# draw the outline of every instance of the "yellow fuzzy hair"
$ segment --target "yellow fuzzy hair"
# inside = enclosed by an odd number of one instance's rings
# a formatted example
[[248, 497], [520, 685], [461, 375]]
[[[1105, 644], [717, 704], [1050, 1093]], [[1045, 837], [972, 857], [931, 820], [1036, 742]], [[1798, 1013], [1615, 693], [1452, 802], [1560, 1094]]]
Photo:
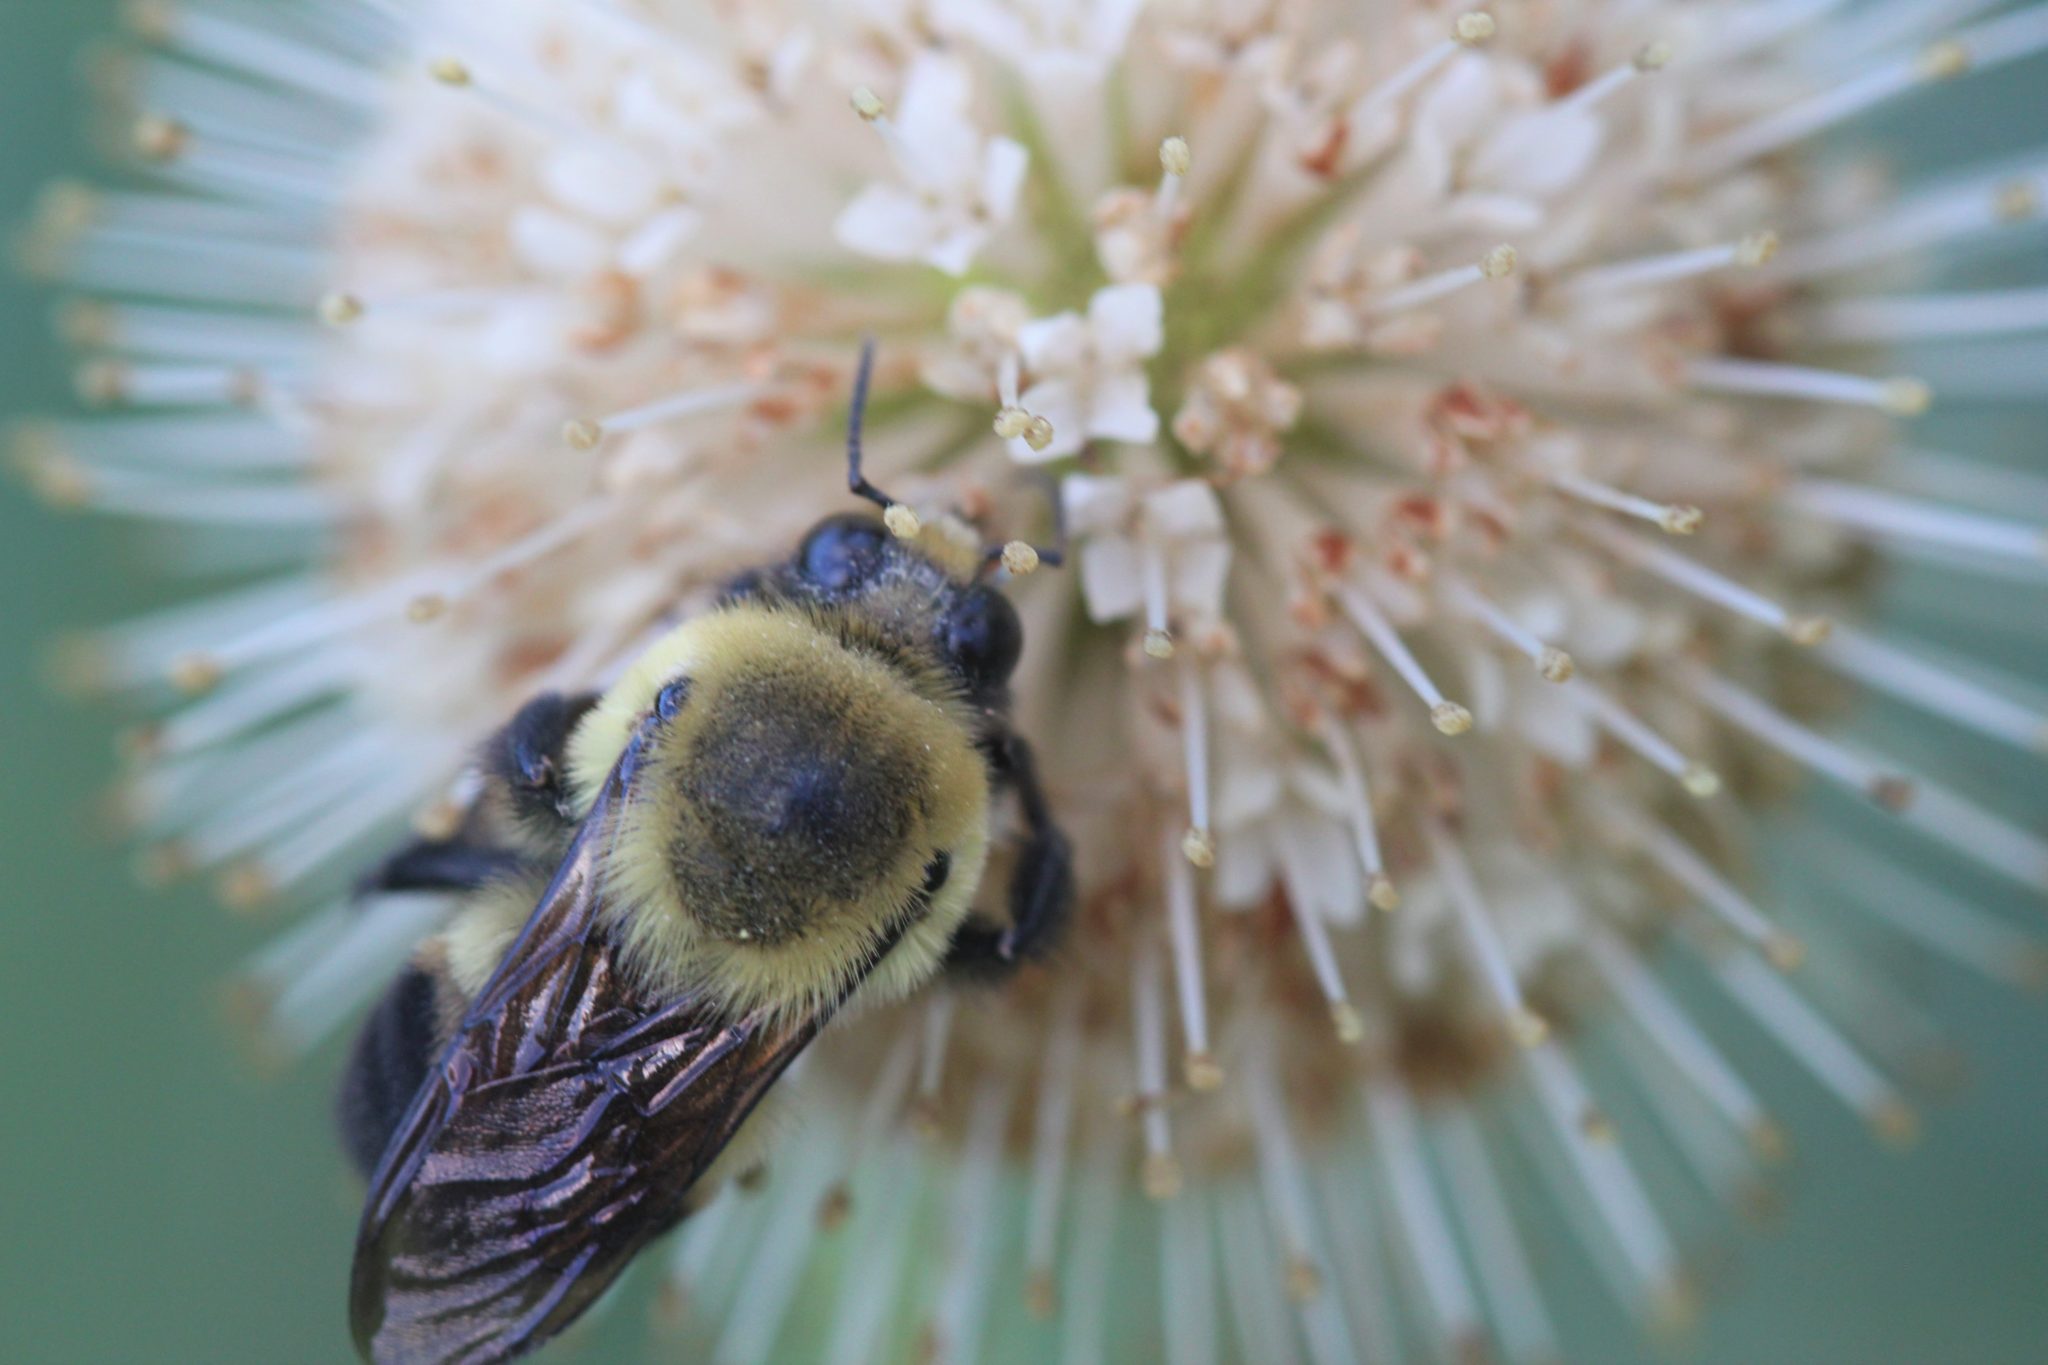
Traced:
[[[985, 761], [973, 743], [972, 716], [939, 669], [883, 660], [862, 648], [862, 623], [792, 607], [741, 604], [686, 623], [650, 647], [578, 727], [570, 746], [570, 772], [586, 811], [667, 682], [688, 676], [692, 692], [680, 712], [651, 735], [635, 782], [622, 805], [604, 864], [603, 915], [622, 947], [622, 961], [655, 992], [700, 995], [735, 1016], [763, 1009], [784, 1018], [817, 1012], [839, 997], [887, 930], [908, 909], [930, 859], [942, 850], [952, 857], [950, 876], [924, 914], [881, 961], [855, 996], [860, 1005], [885, 1003], [913, 991], [935, 972], [978, 889], [988, 848], [988, 775]], [[721, 688], [771, 668], [814, 676], [858, 722], [917, 753], [927, 790], [903, 795], [923, 816], [885, 882], [901, 890], [892, 902], [856, 906], [780, 943], [712, 936], [692, 914], [663, 850], [675, 827], [674, 795], [659, 778], [663, 755], [686, 752]]]

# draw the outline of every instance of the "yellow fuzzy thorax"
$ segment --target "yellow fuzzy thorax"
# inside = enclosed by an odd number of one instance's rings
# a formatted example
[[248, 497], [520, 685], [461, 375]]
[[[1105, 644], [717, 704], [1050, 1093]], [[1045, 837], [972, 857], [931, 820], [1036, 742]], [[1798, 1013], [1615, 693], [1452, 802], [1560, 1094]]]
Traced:
[[[581, 723], [570, 744], [570, 769], [581, 808], [586, 810], [667, 683], [687, 677], [689, 698], [674, 717], [650, 731], [604, 855], [603, 922], [621, 945], [623, 962], [655, 993], [701, 995], [735, 1015], [764, 1009], [782, 1016], [813, 1012], [839, 998], [890, 925], [899, 921], [923, 882], [926, 863], [941, 850], [952, 858], [950, 875], [921, 918], [907, 928], [856, 994], [860, 1004], [885, 1003], [916, 989], [936, 970], [979, 885], [988, 845], [988, 776], [964, 707], [941, 670], [884, 658], [865, 648], [862, 622], [794, 607], [743, 604], [685, 623], [650, 647]], [[772, 942], [748, 934], [713, 931], [697, 902], [715, 899], [716, 887], [699, 896], [677, 876], [673, 842], [687, 825], [673, 777], [712, 737], [705, 728], [730, 718], [733, 696], [764, 677], [791, 680], [870, 750], [883, 749], [917, 777], [887, 814], [906, 835], [868, 893], [805, 919], [801, 931]]]

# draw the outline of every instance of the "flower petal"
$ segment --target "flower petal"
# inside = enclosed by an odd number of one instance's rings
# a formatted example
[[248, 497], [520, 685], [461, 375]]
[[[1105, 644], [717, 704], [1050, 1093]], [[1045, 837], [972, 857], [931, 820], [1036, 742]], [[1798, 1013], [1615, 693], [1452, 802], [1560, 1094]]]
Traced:
[[1013, 213], [1028, 172], [1029, 152], [1019, 143], [1004, 136], [990, 140], [985, 152], [981, 171], [980, 200], [989, 220], [995, 223], [1007, 222]]
[[921, 199], [892, 185], [869, 185], [841, 211], [834, 223], [834, 238], [849, 249], [881, 260], [902, 261], [917, 259], [930, 243], [934, 225]]
[[1137, 614], [1144, 606], [1141, 558], [1136, 545], [1125, 537], [1111, 535], [1085, 540], [1079, 549], [1079, 569], [1084, 602], [1090, 619], [1099, 623], [1123, 619]]
[[1168, 485], [1148, 495], [1144, 501], [1145, 522], [1157, 534], [1177, 539], [1204, 536], [1221, 536], [1225, 526], [1219, 501], [1213, 487], [1204, 480], [1184, 479]]
[[1087, 325], [1077, 313], [1063, 312], [1053, 316], [1028, 322], [1018, 329], [1017, 342], [1025, 364], [1034, 374], [1079, 368], [1088, 360], [1089, 335]]
[[1117, 366], [1157, 354], [1163, 344], [1163, 299], [1157, 286], [1142, 283], [1108, 286], [1095, 292], [1089, 304], [1089, 325], [1097, 357], [1106, 365]]
[[1149, 402], [1149, 382], [1141, 369], [1111, 373], [1098, 379], [1089, 396], [1087, 416], [1084, 423], [1086, 437], [1146, 445], [1156, 439], [1161, 420]]

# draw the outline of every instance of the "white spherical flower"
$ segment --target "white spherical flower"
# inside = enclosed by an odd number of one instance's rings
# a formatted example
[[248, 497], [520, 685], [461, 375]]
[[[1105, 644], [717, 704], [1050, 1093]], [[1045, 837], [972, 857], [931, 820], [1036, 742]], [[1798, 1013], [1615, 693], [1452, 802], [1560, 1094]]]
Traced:
[[[2048, 855], [2024, 791], [1994, 789], [1949, 740], [2039, 755], [2045, 710], [2022, 678], [2048, 492], [2027, 472], [1919, 447], [1908, 426], [1937, 395], [2038, 395], [2042, 289], [1944, 280], [1950, 259], [2023, 241], [2048, 188], [2039, 153], [1903, 188], [1815, 142], [1861, 113], [2048, 50], [2048, 10], [1651, 0], [1461, 12], [1316, 0], [778, 0], [756, 3], [153, 0], [130, 8], [144, 58], [120, 92], [141, 177], [49, 194], [25, 255], [79, 297], [62, 313], [91, 413], [23, 430], [18, 462], [46, 498], [160, 528], [172, 569], [234, 586], [78, 642], [66, 672], [157, 715], [135, 734], [121, 808], [150, 842], [149, 873], [208, 875], [235, 904], [315, 905], [244, 973], [268, 1042], [300, 1054], [339, 1027], [448, 922], [448, 897], [349, 891], [408, 828], [444, 837], [472, 816], [477, 745], [534, 695], [605, 687], [654, 639], [846, 504], [845, 414], [861, 336], [881, 341], [864, 456], [898, 533], [970, 525], [1025, 623], [1015, 709], [1077, 856], [1079, 905], [1064, 956], [980, 993], [939, 978], [904, 1003], [835, 1022], [776, 1090], [809, 1098], [750, 1195], [728, 1182], [685, 1222], [664, 1274], [695, 1341], [723, 1361], [897, 1358], [971, 1360], [1001, 1332], [1012, 1355], [1163, 1359], [1563, 1358], [1577, 1329], [1537, 1287], [1553, 1203], [1628, 1312], [1672, 1324], [1691, 1309], [1698, 1190], [1735, 1204], [1783, 1149], [1769, 1088], [1738, 1070], [1722, 1029], [1758, 1034], [1890, 1140], [1911, 1136], [1910, 1042], [1884, 968], [1901, 944], [2010, 980], [2041, 975], [2039, 938], [1978, 903], [1999, 882], [2041, 893]], [[1909, 561], [1939, 576], [1941, 613], [2009, 636], [2005, 672], [1876, 617], [1879, 571]], [[1800, 782], [1847, 794], [1799, 836], [1816, 880], [1860, 919], [1778, 895], [1758, 870], [1759, 837]], [[1943, 748], [1844, 735], [1832, 724], [1858, 690], [1879, 693], [1941, 726]], [[1413, 1280], [1391, 1338], [1380, 1248]], [[1900, 871], [1892, 845], [1941, 861], [1927, 878]], [[1923, 340], [1932, 387], [1895, 366]], [[1158, 1255], [1115, 1257], [1139, 1229]]]

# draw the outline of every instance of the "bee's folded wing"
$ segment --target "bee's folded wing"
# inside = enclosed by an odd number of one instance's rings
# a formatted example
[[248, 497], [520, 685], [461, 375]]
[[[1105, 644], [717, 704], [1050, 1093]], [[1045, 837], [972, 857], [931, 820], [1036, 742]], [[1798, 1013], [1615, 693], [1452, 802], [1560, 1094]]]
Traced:
[[359, 1350], [375, 1361], [493, 1362], [519, 1354], [552, 1337], [590, 1305], [638, 1250], [683, 1216], [688, 1188], [710, 1166], [766, 1090], [812, 1038], [828, 1012], [771, 1027], [756, 1019], [721, 1019], [697, 1001], [649, 1002], [635, 994], [596, 923], [594, 820], [404, 1117], [373, 1178], [357, 1245], [351, 1289], [351, 1324]]

